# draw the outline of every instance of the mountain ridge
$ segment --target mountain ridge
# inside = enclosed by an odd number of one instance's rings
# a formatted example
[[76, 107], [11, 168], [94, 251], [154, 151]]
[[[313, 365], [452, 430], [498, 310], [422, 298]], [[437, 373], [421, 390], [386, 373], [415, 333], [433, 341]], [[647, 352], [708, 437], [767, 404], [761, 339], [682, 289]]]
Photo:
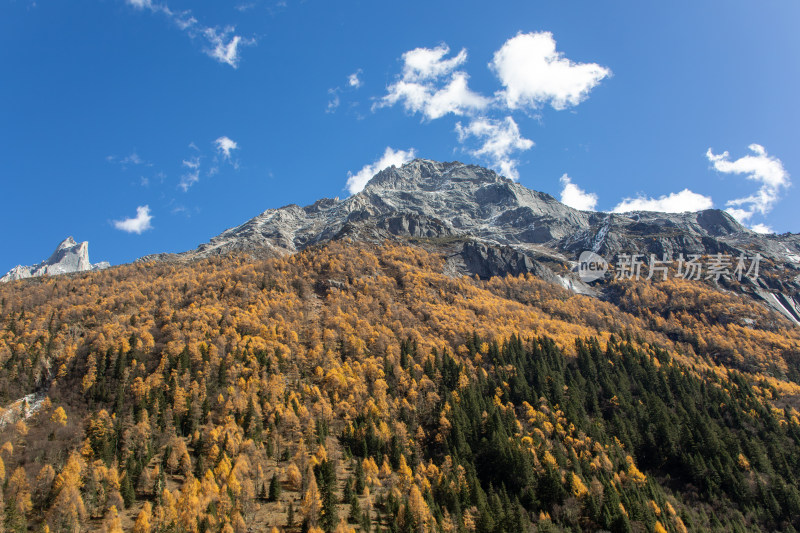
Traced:
[[583, 282], [574, 272], [580, 254], [587, 250], [603, 256], [613, 263], [613, 257], [628, 253], [651, 257], [727, 254], [733, 256], [758, 253], [783, 275], [766, 279], [750, 280], [735, 288], [781, 313], [798, 326], [800, 321], [800, 234], [762, 236], [744, 227], [729, 214], [718, 209], [679, 213], [636, 211], [625, 213], [583, 211], [567, 206], [548, 194], [528, 188], [483, 167], [463, 163], [416, 159], [399, 167], [391, 166], [377, 173], [361, 191], [343, 200], [324, 198], [304, 207], [294, 204], [267, 210], [240, 225], [228, 229], [192, 250], [177, 254], [147, 255], [138, 261], [197, 259], [230, 253], [278, 256], [298, 252], [310, 246], [344, 238], [376, 243], [386, 240], [409, 240], [446, 254], [452, 275], [478, 275], [482, 277], [530, 272], [577, 292], [599, 296], [597, 288]]

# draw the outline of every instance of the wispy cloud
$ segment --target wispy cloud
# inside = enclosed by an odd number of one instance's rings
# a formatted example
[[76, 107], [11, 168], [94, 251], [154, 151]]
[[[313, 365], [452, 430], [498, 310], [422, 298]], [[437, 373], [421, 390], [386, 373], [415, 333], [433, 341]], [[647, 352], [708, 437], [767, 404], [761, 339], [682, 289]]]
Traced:
[[243, 44], [250, 44], [253, 42], [248, 40], [243, 40], [241, 36], [234, 34], [236, 28], [229, 26], [219, 30], [216, 28], [205, 28], [202, 33], [208, 41], [209, 47], [205, 49], [206, 54], [220, 62], [231, 66], [237, 69], [240, 58], [239, 55], [239, 47]]
[[115, 228], [126, 232], [140, 234], [147, 230], [152, 229], [151, 221], [153, 217], [150, 214], [150, 210], [148, 205], [137, 207], [137, 213], [135, 217], [118, 220], [113, 222]]
[[761, 184], [757, 192], [749, 196], [727, 201], [728, 212], [740, 221], [745, 222], [757, 214], [765, 215], [771, 211], [774, 206], [780, 199], [781, 193], [791, 185], [791, 180], [780, 159], [768, 155], [764, 147], [758, 144], [750, 144], [749, 149], [753, 154], [744, 156], [731, 162], [729, 153], [726, 151], [721, 154], [713, 154], [711, 147], [707, 151], [706, 156], [716, 171], [727, 174], [743, 174], [747, 179]]
[[714, 206], [711, 197], [695, 193], [688, 189], [685, 189], [679, 192], [654, 198], [639, 196], [635, 198], [626, 198], [613, 208], [611, 212], [622, 213], [634, 211], [651, 211], [672, 213], [693, 212], [709, 209]]
[[467, 126], [463, 126], [460, 122], [455, 125], [459, 141], [463, 143], [470, 137], [474, 137], [484, 142], [480, 147], [469, 151], [471, 155], [484, 158], [503, 175], [514, 180], [519, 180], [519, 175], [517, 169], [518, 161], [510, 156], [515, 152], [527, 150], [534, 146], [534, 142], [521, 136], [517, 123], [509, 116], [500, 121], [483, 117], [472, 120]]
[[131, 166], [153, 166], [145, 160], [135, 151], [132, 151], [129, 155], [119, 158], [114, 155], [110, 155], [106, 157], [106, 161], [110, 163], [117, 163], [124, 168]]
[[393, 166], [400, 166], [411, 160], [415, 157], [415, 150], [412, 148], [406, 151], [400, 150], [395, 150], [388, 146], [384, 153], [379, 159], [372, 163], [365, 166], [355, 174], [349, 173], [346, 186], [350, 194], [355, 194], [363, 190], [369, 180], [377, 173], [386, 168]]
[[[358, 90], [363, 84], [361, 77], [362, 70], [360, 68], [347, 76], [347, 84], [343, 86], [339, 85], [328, 90], [328, 104], [325, 108], [325, 113], [335, 113], [339, 108], [342, 103], [342, 98], [346, 97], [347, 93], [352, 93]], [[358, 104], [354, 102], [349, 102], [349, 108], [351, 109]]]
[[255, 39], [248, 39], [237, 34], [234, 26], [204, 26], [193, 16], [189, 10], [178, 12], [171, 10], [166, 3], [158, 3], [151, 0], [126, 0], [126, 3], [140, 10], [148, 10], [155, 13], [162, 13], [181, 30], [187, 33], [192, 38], [202, 38], [207, 42], [203, 50], [205, 54], [219, 62], [238, 69], [240, 59], [240, 47], [248, 45], [255, 45]]
[[338, 93], [340, 88], [336, 88], [327, 90], [329, 95], [330, 95], [330, 99], [327, 104], [326, 113], [334, 113], [338, 108], [340, 106], [341, 100]]
[[[193, 151], [193, 155], [182, 160], [181, 165], [184, 169], [177, 187], [186, 192], [193, 186], [200, 181], [202, 175], [208, 177], [212, 177], [219, 173], [221, 164], [229, 164], [235, 169], [239, 169], [239, 163], [233, 156], [233, 152], [240, 149], [237, 142], [227, 136], [220, 136], [211, 143], [214, 147], [216, 153], [212, 156], [206, 156], [195, 143], [190, 143], [189, 146]], [[204, 160], [210, 161], [209, 166], [204, 166]]]
[[185, 192], [186, 192], [195, 184], [199, 181], [199, 170], [191, 170], [193, 171], [188, 171], [181, 175], [181, 179], [179, 183], [179, 187]]
[[[361, 79], [362, 69], [359, 69], [347, 76], [347, 82], [345, 86], [338, 86], [328, 89], [329, 100], [328, 101], [325, 112], [329, 114], [336, 112], [342, 103], [342, 96], [357, 91], [363, 84]], [[351, 102], [349, 106], [357, 105]]]
[[200, 167], [201, 165], [199, 156], [195, 156], [182, 161], [182, 166], [186, 169], [182, 175], [178, 186], [186, 193], [193, 185], [199, 181], [200, 175]]
[[563, 186], [560, 197], [561, 202], [570, 207], [580, 210], [590, 211], [595, 210], [598, 200], [597, 194], [593, 193], [588, 193], [572, 182], [569, 176], [565, 172], [560, 179]]
[[200, 166], [200, 158], [198, 157], [191, 157], [193, 158], [186, 159], [182, 161], [182, 166], [191, 169], [198, 169]]
[[124, 165], [142, 165], [147, 164], [136, 152], [132, 152], [132, 153], [120, 160], [120, 163]]

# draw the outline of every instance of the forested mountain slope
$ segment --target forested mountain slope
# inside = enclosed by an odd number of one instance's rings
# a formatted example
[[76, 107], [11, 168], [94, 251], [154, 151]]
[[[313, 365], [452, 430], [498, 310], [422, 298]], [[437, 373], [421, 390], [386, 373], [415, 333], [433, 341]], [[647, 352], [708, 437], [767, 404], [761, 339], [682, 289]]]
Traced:
[[5, 406], [30, 393], [32, 397], [1, 414], [0, 453], [6, 531], [304, 531], [558, 531], [562, 530], [671, 531], [792, 530], [800, 525], [800, 411], [800, 331], [784, 318], [742, 298], [687, 280], [612, 282], [610, 302], [578, 295], [529, 274], [485, 279], [446, 275], [446, 258], [414, 246], [360, 244], [342, 240], [269, 261], [228, 255], [183, 263], [137, 263], [100, 272], [26, 280], [0, 286], [0, 397]]

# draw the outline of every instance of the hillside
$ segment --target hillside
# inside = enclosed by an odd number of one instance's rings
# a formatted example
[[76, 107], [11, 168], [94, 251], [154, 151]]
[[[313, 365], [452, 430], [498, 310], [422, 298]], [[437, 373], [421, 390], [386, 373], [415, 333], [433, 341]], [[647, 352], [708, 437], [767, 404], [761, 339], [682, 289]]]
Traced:
[[26, 280], [0, 286], [0, 398], [6, 407], [29, 393], [29, 400], [3, 413], [0, 444], [6, 531], [209, 531], [379, 531], [559, 531], [563, 530], [658, 531], [792, 530], [800, 526], [800, 330], [783, 317], [739, 294], [685, 279], [608, 281], [604, 299], [580, 295], [528, 273], [484, 279], [452, 272], [447, 256], [426, 246], [386, 241], [378, 245], [343, 238], [270, 260], [226, 254], [191, 261], [142, 262], [98, 272]]

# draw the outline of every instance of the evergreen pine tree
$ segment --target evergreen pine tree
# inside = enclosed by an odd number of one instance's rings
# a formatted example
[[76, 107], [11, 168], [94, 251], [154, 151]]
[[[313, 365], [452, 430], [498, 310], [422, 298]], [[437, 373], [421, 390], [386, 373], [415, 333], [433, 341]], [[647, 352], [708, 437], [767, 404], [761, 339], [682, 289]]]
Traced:
[[293, 527], [295, 518], [294, 516], [295, 514], [293, 501], [290, 501], [288, 510], [287, 515], [287, 522], [286, 526], [289, 527]]
[[129, 508], [135, 501], [135, 491], [131, 479], [130, 472], [125, 472], [122, 481], [120, 491], [126, 508]]
[[268, 497], [269, 501], [277, 501], [280, 497], [282, 490], [281, 482], [278, 480], [277, 474], [273, 474], [269, 486], [269, 490]]
[[350, 509], [348, 518], [349, 522], [353, 523], [358, 524], [362, 521], [362, 513], [359, 501], [357, 497], [354, 494], [350, 502]]

